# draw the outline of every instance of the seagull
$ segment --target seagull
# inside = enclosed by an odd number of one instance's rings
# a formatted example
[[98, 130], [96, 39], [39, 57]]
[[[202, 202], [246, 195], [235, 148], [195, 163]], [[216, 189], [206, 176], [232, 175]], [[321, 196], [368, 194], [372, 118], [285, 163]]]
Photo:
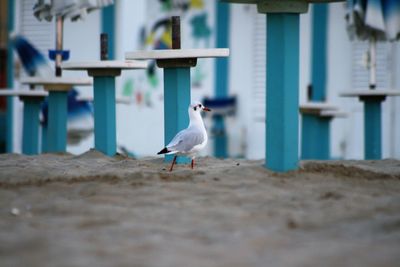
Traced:
[[157, 153], [158, 155], [163, 154], [174, 154], [173, 161], [169, 171], [172, 171], [174, 165], [176, 161], [177, 156], [184, 155], [192, 158], [191, 163], [191, 168], [194, 169], [194, 164], [195, 154], [205, 147], [207, 143], [208, 139], [207, 133], [204, 124], [203, 120], [201, 116], [201, 111], [212, 111], [208, 108], [204, 107], [199, 101], [189, 105], [188, 112], [190, 121], [189, 126], [185, 129], [179, 132], [176, 135], [167, 146]]

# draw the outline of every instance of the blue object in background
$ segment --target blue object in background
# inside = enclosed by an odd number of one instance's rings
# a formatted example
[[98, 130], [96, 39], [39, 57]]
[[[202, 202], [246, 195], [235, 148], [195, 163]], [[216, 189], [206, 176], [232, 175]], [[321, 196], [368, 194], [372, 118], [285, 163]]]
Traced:
[[0, 112], [0, 153], [4, 153], [6, 152], [7, 142], [6, 144], [7, 138], [7, 126], [6, 124], [7, 120], [7, 116], [6, 112]]
[[[13, 97], [7, 97], [6, 123], [6, 153], [12, 153], [13, 151]], [[11, 89], [14, 87], [14, 65], [13, 46], [13, 42], [9, 39], [7, 43], [7, 87]], [[8, 34], [14, 31], [15, 7], [15, 0], [8, 0], [7, 3], [7, 30]]]
[[[78, 100], [78, 91], [74, 88], [66, 92], [67, 98], [67, 126], [69, 123], [76, 122], [78, 129], [67, 128], [68, 143], [74, 144], [78, 143], [83, 139], [87, 137], [92, 131], [93, 127], [93, 108], [92, 104], [88, 101]], [[48, 146], [49, 142], [47, 137], [48, 133], [48, 122], [49, 118], [48, 111], [49, 108], [48, 103], [48, 97], [42, 104], [41, 110], [42, 116], [42, 153], [47, 152], [52, 152]]]
[[[19, 57], [23, 67], [29, 76], [34, 76], [44, 74], [51, 71], [49, 68], [46, 58], [26, 39], [22, 36], [16, 34], [12, 39], [13, 45]], [[43, 74], [43, 70], [45, 71]]]
[[[79, 94], [77, 90], [74, 88], [70, 90], [69, 90], [67, 94], [67, 101], [68, 119], [75, 119], [93, 113], [93, 108], [91, 103], [87, 101], [78, 100], [77, 98]], [[42, 105], [41, 109], [42, 115], [42, 124], [47, 126], [48, 120], [48, 98], [46, 98]]]
[[326, 101], [326, 87], [327, 65], [327, 44], [328, 22], [328, 4], [312, 4], [312, 38], [311, 42], [312, 46], [311, 63], [311, 88], [310, 101]]
[[364, 158], [367, 160], [376, 160], [382, 158], [382, 151], [381, 144], [382, 140], [381, 133], [381, 104], [386, 98], [381, 96], [379, 97], [362, 97], [361, 99], [364, 103]]
[[62, 58], [62, 61], [66, 61], [68, 60], [70, 56], [70, 52], [67, 50], [49, 50], [49, 58], [54, 61], [55, 61], [58, 54], [60, 54]]
[[[216, 48], [224, 48], [229, 47], [229, 27], [230, 21], [229, 4], [216, 1]], [[228, 89], [229, 71], [229, 58], [215, 58], [215, 67], [216, 71], [214, 79], [215, 97], [218, 99], [223, 99], [228, 97]], [[228, 157], [228, 139], [226, 131], [225, 120], [224, 116], [221, 114], [213, 116], [214, 123], [213, 130], [215, 134], [214, 143], [214, 153], [215, 157], [222, 158]], [[213, 108], [210, 107], [203, 103], [206, 107]]]
[[[308, 100], [312, 102], [321, 102], [326, 101], [326, 97], [327, 53], [327, 44], [328, 4], [321, 3], [323, 4], [312, 4], [312, 38], [311, 42], [312, 46], [311, 63], [311, 84], [308, 89]], [[330, 124], [333, 117], [322, 117], [318, 114], [302, 114], [301, 157], [303, 159], [311, 159], [328, 160], [330, 157]]]

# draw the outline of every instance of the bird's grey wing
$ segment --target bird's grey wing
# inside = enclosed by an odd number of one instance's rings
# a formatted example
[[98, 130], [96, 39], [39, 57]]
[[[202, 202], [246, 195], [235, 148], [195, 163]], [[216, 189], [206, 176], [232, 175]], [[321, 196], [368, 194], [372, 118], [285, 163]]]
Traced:
[[204, 139], [204, 135], [201, 131], [189, 129], [185, 129], [177, 134], [167, 147], [168, 147], [169, 150], [175, 151], [186, 152], [190, 151], [193, 147], [202, 143], [203, 143]]

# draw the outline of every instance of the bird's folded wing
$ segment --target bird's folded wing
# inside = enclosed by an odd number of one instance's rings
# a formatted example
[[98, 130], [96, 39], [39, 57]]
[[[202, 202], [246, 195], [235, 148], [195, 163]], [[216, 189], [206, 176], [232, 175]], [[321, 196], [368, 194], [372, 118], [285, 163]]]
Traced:
[[168, 150], [173, 151], [186, 152], [190, 151], [193, 147], [202, 143], [203, 143], [204, 139], [204, 135], [201, 131], [192, 129], [188, 128], [190, 129], [186, 129], [179, 132], [167, 146]]

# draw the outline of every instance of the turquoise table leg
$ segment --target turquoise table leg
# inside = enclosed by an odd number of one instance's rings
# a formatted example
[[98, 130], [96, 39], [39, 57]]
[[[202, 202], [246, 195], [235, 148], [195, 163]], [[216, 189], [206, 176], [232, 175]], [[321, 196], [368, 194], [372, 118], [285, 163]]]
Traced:
[[368, 98], [370, 99], [364, 99], [364, 149], [365, 159], [367, 160], [382, 159], [381, 152], [381, 105], [382, 99]]
[[275, 171], [284, 172], [298, 168], [298, 138], [299, 88], [299, 14], [283, 13], [267, 13], [267, 64], [266, 115], [266, 168]]
[[[328, 4], [322, 3], [321, 4], [312, 4], [312, 36], [311, 77], [311, 81], [312, 88], [309, 101], [326, 101], [326, 84], [327, 38], [328, 8]], [[311, 159], [326, 160], [330, 158], [330, 126], [331, 118], [322, 118], [318, 116], [309, 114], [302, 114], [302, 125], [301, 129], [302, 133], [301, 148], [301, 159]]]
[[214, 137], [215, 142], [214, 147], [214, 151], [215, 157], [220, 158], [226, 158], [227, 156], [227, 141], [228, 141], [225, 128], [225, 121], [223, 117], [224, 116], [216, 116], [212, 119], [214, 120], [214, 125], [215, 139]]
[[[165, 145], [167, 145], [179, 131], [186, 128], [189, 125], [188, 110], [191, 100], [190, 91], [190, 67], [184, 67], [182, 68], [164, 68], [164, 137]], [[191, 160], [186, 157], [177, 157], [177, 163], [187, 163]], [[173, 156], [169, 155], [165, 155], [165, 161], [172, 161]]]
[[302, 114], [302, 130], [301, 155], [302, 159], [311, 159], [328, 160], [330, 156], [330, 124], [331, 118], [327, 117], [326, 118], [322, 118], [316, 115], [306, 114]]
[[[222, 48], [229, 47], [229, 30], [230, 12], [230, 8], [228, 3], [223, 3], [219, 1], [215, 1], [215, 6], [217, 15], [216, 18], [216, 48]], [[229, 89], [228, 87], [229, 73], [229, 58], [215, 58], [215, 77], [214, 75], [215, 96], [218, 98], [227, 98]], [[226, 158], [228, 153], [228, 148], [227, 146], [228, 142], [225, 127], [224, 117], [220, 116], [214, 117], [214, 128], [219, 134], [215, 136], [214, 149], [214, 155], [219, 158]]]
[[116, 153], [116, 114], [115, 91], [115, 77], [111, 76], [94, 76], [94, 106], [95, 140], [95, 148], [105, 154], [109, 156], [114, 156]]
[[[14, 112], [13, 111], [13, 97], [7, 97], [6, 112], [6, 153], [13, 153], [13, 124], [14, 126], [13, 116]], [[6, 73], [7, 88], [14, 88], [14, 46], [12, 41], [8, 37], [7, 48], [7, 53], [6, 58], [7, 62], [5, 74]], [[16, 0], [7, 0], [7, 24], [6, 24], [8, 34], [15, 31], [15, 18]], [[4, 24], [2, 24], [2, 28], [4, 31]], [[3, 70], [3, 64], [2, 67]]]
[[48, 134], [48, 126], [46, 125], [42, 125], [41, 128], [41, 153], [47, 153], [48, 151], [48, 144], [47, 140]]
[[48, 112], [48, 132], [47, 136], [48, 146], [48, 152], [66, 152], [67, 124], [67, 91], [50, 91], [48, 101], [49, 105]]
[[22, 153], [28, 155], [35, 155], [39, 153], [39, 145], [38, 147], [39, 139], [39, 117], [40, 105], [43, 99], [31, 98], [24, 99], [23, 122], [23, 136], [22, 149]]
[[312, 88], [311, 101], [326, 101], [326, 89], [327, 63], [327, 45], [328, 23], [328, 4], [324, 3], [316, 3], [312, 5], [313, 12], [312, 13], [312, 36], [311, 40], [312, 44], [311, 65], [311, 72]]

